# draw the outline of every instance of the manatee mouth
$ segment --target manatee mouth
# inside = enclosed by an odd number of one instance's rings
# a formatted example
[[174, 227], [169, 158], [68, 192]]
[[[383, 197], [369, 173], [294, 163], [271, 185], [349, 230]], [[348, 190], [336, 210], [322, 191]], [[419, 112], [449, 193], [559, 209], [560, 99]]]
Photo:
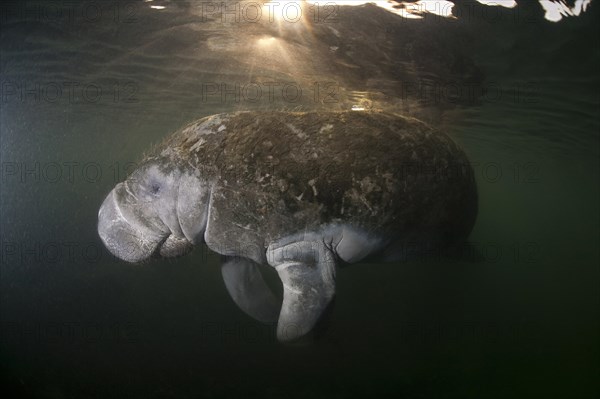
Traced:
[[193, 249], [193, 245], [184, 237], [178, 237], [172, 234], [170, 234], [159, 242], [152, 254], [152, 258], [170, 258], [183, 256], [189, 253]]
[[99, 211], [98, 222], [98, 232], [101, 239], [108, 250], [119, 259], [132, 263], [141, 263], [152, 257], [175, 257], [187, 254], [192, 248], [192, 244], [183, 236], [174, 234], [166, 228], [150, 221], [145, 221], [128, 213], [126, 218], [122, 209], [115, 197], [115, 189], [106, 198]]

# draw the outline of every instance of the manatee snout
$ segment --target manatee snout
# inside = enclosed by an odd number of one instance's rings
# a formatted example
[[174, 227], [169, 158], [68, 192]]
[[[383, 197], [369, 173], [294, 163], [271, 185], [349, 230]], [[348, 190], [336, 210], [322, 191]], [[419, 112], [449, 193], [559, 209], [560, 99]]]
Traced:
[[154, 253], [158, 257], [177, 257], [185, 255], [193, 249], [193, 245], [184, 237], [177, 236], [171, 233], [167, 238]]
[[192, 248], [192, 244], [181, 234], [177, 230], [175, 233], [159, 218], [155, 203], [139, 203], [140, 201], [125, 183], [119, 183], [107, 196], [100, 208], [98, 215], [98, 232], [101, 239], [108, 250], [118, 258], [131, 263], [137, 263], [142, 262], [152, 257], [174, 257], [187, 254]]

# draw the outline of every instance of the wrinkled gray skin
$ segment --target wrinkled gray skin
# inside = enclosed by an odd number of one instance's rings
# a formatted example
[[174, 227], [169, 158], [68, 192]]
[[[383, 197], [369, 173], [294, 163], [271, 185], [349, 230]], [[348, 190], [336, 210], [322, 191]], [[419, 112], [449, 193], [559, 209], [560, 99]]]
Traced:
[[[98, 232], [106, 247], [116, 256], [128, 262], [141, 262], [153, 256], [170, 257], [186, 254], [194, 245], [204, 242], [212, 250], [228, 257], [222, 268], [226, 287], [236, 304], [249, 315], [261, 321], [278, 321], [277, 336], [280, 341], [292, 341], [310, 331], [334, 296], [336, 265], [370, 259], [386, 261], [402, 260], [425, 251], [429, 252], [466, 240], [477, 215], [477, 194], [472, 170], [464, 153], [447, 135], [433, 130], [418, 120], [385, 113], [384, 112], [244, 112], [216, 115], [198, 120], [170, 136], [147, 157], [133, 174], [109, 193], [99, 211]], [[257, 264], [269, 265], [277, 271], [283, 285], [283, 302], [279, 303], [262, 278]]]

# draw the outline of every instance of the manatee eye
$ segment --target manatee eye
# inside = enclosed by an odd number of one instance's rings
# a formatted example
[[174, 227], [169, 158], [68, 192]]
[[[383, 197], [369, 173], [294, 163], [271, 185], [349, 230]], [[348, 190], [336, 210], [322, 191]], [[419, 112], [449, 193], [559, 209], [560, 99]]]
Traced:
[[159, 184], [157, 183], [152, 183], [150, 186], [150, 190], [151, 194], [156, 195], [159, 193], [161, 188]]

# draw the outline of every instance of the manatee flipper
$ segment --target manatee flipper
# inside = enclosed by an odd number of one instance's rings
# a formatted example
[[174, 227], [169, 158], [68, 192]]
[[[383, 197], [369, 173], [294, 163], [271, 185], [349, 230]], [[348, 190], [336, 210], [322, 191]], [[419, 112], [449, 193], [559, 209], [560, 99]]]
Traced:
[[281, 341], [292, 341], [308, 333], [315, 325], [335, 295], [335, 257], [329, 248], [322, 242], [301, 241], [275, 248], [270, 247], [267, 251], [267, 259], [270, 265], [276, 269], [283, 285], [283, 300], [277, 328], [277, 338]]
[[259, 321], [267, 323], [276, 321], [280, 308], [280, 303], [264, 280], [257, 264], [247, 258], [229, 257], [223, 262], [221, 270], [225, 285], [227, 290], [238, 307], [250, 316]]

